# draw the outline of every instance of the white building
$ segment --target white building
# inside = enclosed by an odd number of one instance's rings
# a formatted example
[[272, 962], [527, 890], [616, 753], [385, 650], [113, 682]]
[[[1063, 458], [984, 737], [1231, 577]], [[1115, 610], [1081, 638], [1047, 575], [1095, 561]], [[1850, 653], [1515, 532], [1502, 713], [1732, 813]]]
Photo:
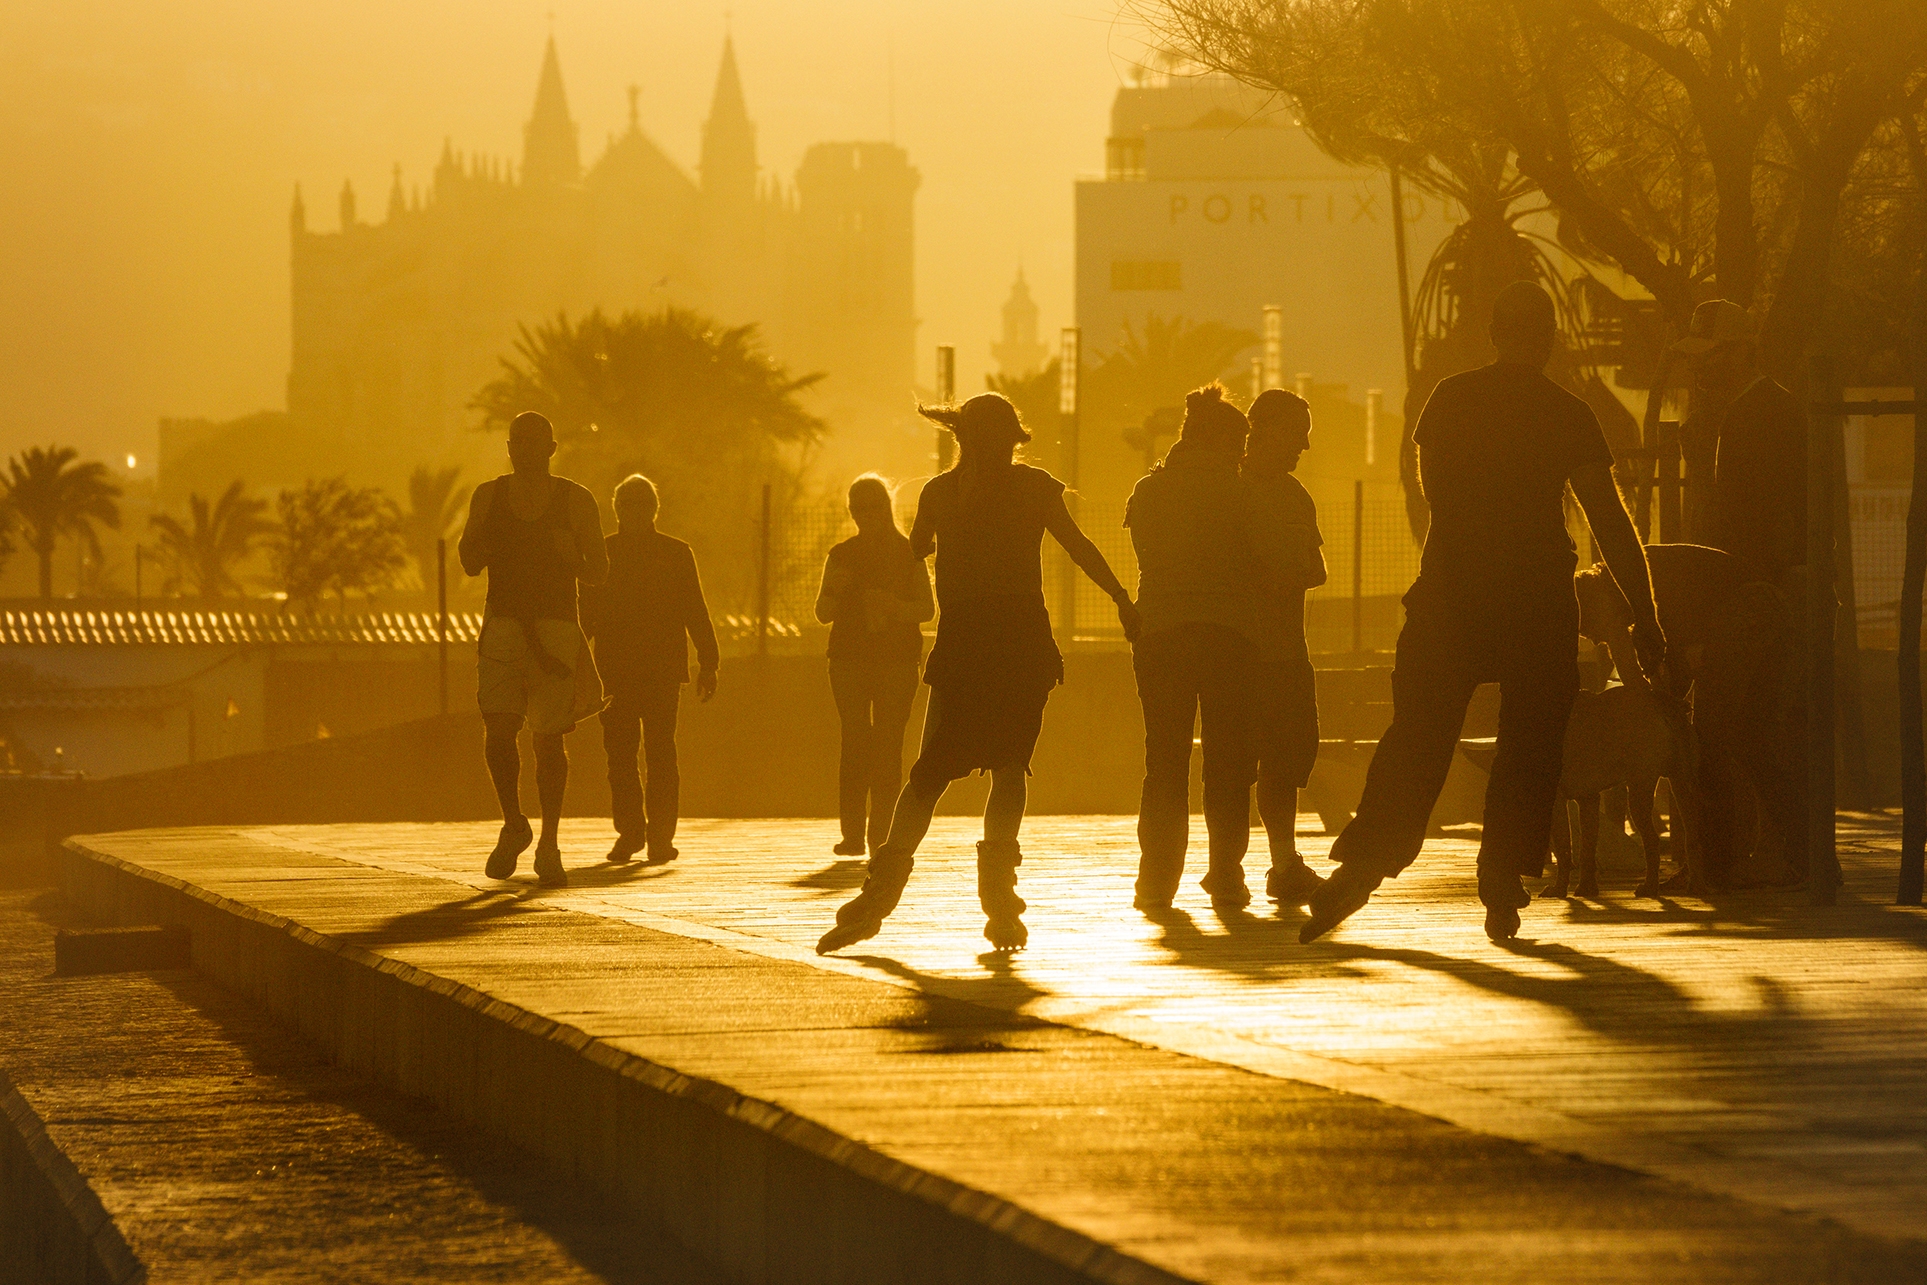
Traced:
[[[1105, 176], [1076, 183], [1076, 316], [1091, 360], [1118, 345], [1127, 323], [1141, 331], [1147, 316], [1223, 323], [1262, 334], [1264, 307], [1282, 306], [1281, 386], [1296, 389], [1309, 373], [1319, 433], [1303, 473], [1329, 491], [1358, 477], [1382, 480], [1396, 477], [1397, 413], [1404, 389], [1390, 188], [1385, 173], [1341, 166], [1319, 150], [1275, 100], [1222, 76], [1206, 76], [1121, 88], [1113, 104]], [[1143, 458], [1095, 424], [1084, 436], [1081, 464], [1085, 493], [1102, 498], [1128, 486]], [[1406, 190], [1404, 204], [1413, 287], [1453, 219], [1438, 199]], [[1366, 390], [1383, 390], [1371, 468], [1365, 463]], [[1223, 377], [1241, 397], [1250, 395], [1252, 348]]]

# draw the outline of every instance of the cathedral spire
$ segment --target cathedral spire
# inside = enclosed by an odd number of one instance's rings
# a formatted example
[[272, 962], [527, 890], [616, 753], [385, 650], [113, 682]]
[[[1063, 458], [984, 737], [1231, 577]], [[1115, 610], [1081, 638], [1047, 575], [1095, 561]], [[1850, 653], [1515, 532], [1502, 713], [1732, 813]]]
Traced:
[[295, 185], [290, 214], [290, 233], [299, 234], [306, 232], [306, 215], [304, 202], [299, 182]]
[[1038, 309], [1031, 295], [1023, 270], [1020, 266], [1010, 294], [1002, 308], [1003, 330], [1001, 339], [991, 344], [992, 356], [999, 363], [1000, 374], [1007, 378], [1022, 378], [1034, 374], [1043, 367], [1049, 349], [1038, 337]]
[[700, 172], [702, 188], [706, 196], [747, 204], [754, 201], [757, 172], [755, 148], [755, 129], [747, 114], [731, 36], [726, 38], [709, 116], [704, 126]]
[[555, 44], [552, 35], [546, 45], [534, 106], [525, 130], [525, 145], [522, 172], [523, 182], [530, 185], [564, 185], [576, 182], [581, 175], [577, 127], [569, 115]]
[[401, 175], [401, 166], [398, 161], [393, 168], [393, 175], [387, 213], [388, 220], [396, 221], [406, 213], [406, 200]]

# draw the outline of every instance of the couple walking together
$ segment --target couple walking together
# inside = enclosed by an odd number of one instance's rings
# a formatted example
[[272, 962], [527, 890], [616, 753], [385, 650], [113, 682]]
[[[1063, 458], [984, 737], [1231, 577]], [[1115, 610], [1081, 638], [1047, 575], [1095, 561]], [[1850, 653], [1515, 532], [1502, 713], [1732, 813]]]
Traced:
[[[617, 486], [612, 497], [619, 530], [604, 537], [597, 500], [585, 487], [549, 472], [556, 445], [552, 424], [540, 413], [526, 412], [512, 420], [507, 439], [512, 472], [477, 486], [458, 546], [465, 573], [488, 576], [484, 622], [478, 645], [478, 701], [485, 725], [484, 756], [505, 819], [485, 872], [501, 880], [513, 875], [521, 853], [535, 843], [534, 873], [545, 888], [567, 886], [557, 835], [569, 770], [564, 738], [584, 717], [600, 715], [617, 838], [608, 860], [625, 863], [645, 849], [653, 865], [675, 859], [679, 784], [675, 737], [681, 687], [689, 681], [688, 645], [698, 652], [698, 693], [705, 702], [715, 693], [720, 654], [690, 546], [654, 529], [660, 500], [652, 481], [634, 474]], [[520, 807], [518, 735], [525, 722], [532, 734], [541, 825], [540, 839]], [[649, 765], [646, 797], [638, 769], [639, 749]]]

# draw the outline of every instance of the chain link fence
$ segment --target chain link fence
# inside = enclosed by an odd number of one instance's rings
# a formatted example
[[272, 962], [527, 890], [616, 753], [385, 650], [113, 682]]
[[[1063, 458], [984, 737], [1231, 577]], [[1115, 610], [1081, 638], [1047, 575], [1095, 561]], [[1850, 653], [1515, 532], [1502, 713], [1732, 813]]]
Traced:
[[[1397, 603], [1417, 575], [1421, 548], [1411, 533], [1401, 489], [1396, 483], [1366, 483], [1349, 487], [1324, 485], [1316, 493], [1329, 580], [1307, 597], [1307, 633], [1313, 652], [1385, 651], [1392, 648], [1401, 619]], [[788, 648], [821, 642], [813, 608], [824, 560], [833, 544], [856, 533], [842, 502], [821, 501], [797, 507], [773, 519], [769, 555], [769, 609], [771, 645]], [[1891, 650], [1895, 645], [1909, 487], [1854, 485], [1850, 500], [1854, 580], [1861, 646]], [[1111, 603], [1047, 537], [1043, 552], [1046, 593], [1055, 620], [1064, 625], [1068, 595], [1075, 641], [1119, 645], [1124, 640]], [[1075, 509], [1079, 522], [1126, 586], [1135, 589], [1138, 570], [1122, 503], [1079, 499]], [[754, 646], [757, 604], [747, 601], [719, 614], [719, 630], [737, 646]], [[919, 485], [914, 480], [898, 489], [899, 525], [909, 530]], [[1575, 510], [1570, 516], [1572, 533], [1584, 559], [1593, 549], [1583, 519]]]
[[[1397, 484], [1370, 483], [1319, 494], [1321, 528], [1328, 571], [1328, 583], [1308, 594], [1308, 633], [1314, 652], [1390, 649], [1398, 626], [1397, 602], [1418, 572], [1419, 546], [1411, 535], [1402, 494]], [[815, 623], [814, 606], [824, 560], [833, 545], [856, 531], [841, 501], [822, 501], [796, 507], [772, 518], [768, 556], [769, 646], [786, 649], [819, 643], [822, 627]], [[1124, 639], [1111, 601], [1086, 577], [1075, 569], [1054, 540], [1046, 538], [1042, 554], [1046, 594], [1059, 629], [1069, 623], [1075, 643], [1123, 645]], [[1073, 496], [1076, 519], [1126, 586], [1136, 591], [1138, 569], [1122, 502], [1097, 502]], [[719, 631], [736, 646], [754, 646], [758, 612], [752, 603], [719, 615]], [[912, 480], [897, 491], [899, 524], [907, 532], [913, 520], [918, 481]]]
[[1904, 568], [1906, 515], [1912, 488], [1901, 486], [1856, 485], [1850, 488], [1849, 509], [1851, 526], [1854, 585], [1861, 646], [1893, 651], [1898, 645], [1898, 605]]

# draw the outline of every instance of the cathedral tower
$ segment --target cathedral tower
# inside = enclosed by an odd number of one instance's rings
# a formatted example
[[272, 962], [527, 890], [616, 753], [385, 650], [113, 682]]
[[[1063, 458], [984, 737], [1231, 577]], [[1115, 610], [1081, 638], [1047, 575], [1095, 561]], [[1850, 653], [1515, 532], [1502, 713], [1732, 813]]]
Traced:
[[1038, 337], [1038, 309], [1032, 298], [1025, 278], [1020, 268], [1006, 303], [1002, 306], [1003, 328], [1001, 340], [991, 343], [991, 352], [1003, 377], [1014, 379], [1033, 375], [1043, 368], [1049, 349]]
[[567, 186], [580, 181], [581, 169], [577, 127], [569, 115], [554, 39], [550, 37], [545, 50], [534, 107], [526, 127], [521, 181], [530, 186]]

